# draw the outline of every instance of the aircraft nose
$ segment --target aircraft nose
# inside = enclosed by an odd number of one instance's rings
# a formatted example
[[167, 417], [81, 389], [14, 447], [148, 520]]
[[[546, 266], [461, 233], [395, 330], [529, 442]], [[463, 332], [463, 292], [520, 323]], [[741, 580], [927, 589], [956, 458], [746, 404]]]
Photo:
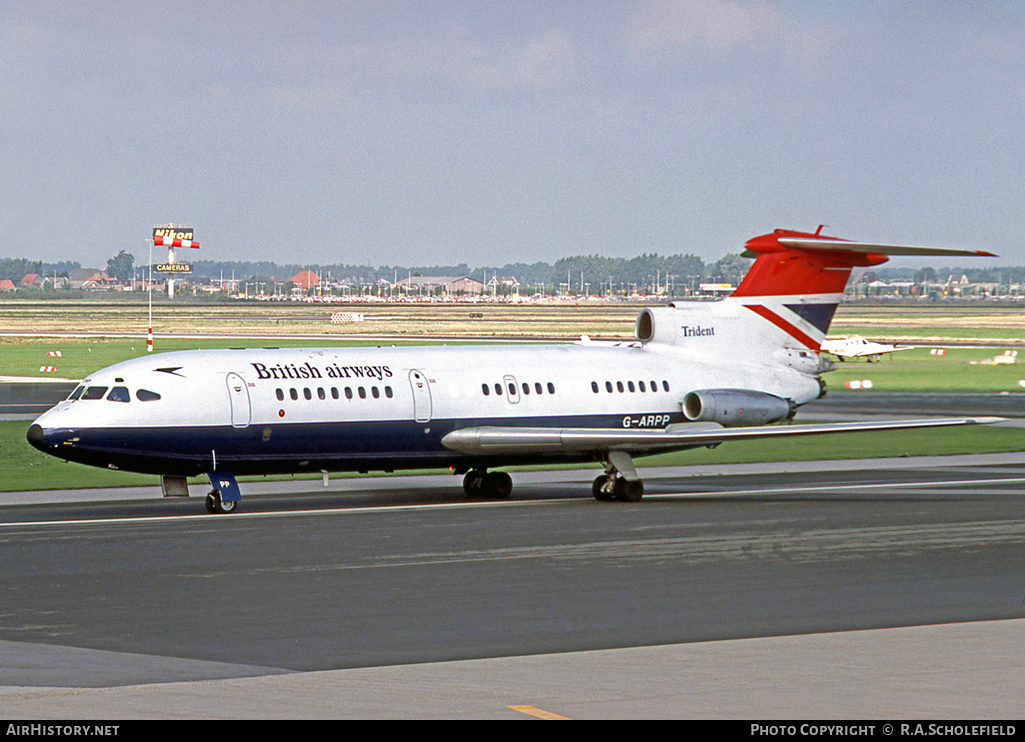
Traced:
[[44, 449], [44, 433], [43, 429], [39, 424], [33, 423], [28, 430], [27, 435], [27, 439], [30, 444], [36, 448], [42, 450]]

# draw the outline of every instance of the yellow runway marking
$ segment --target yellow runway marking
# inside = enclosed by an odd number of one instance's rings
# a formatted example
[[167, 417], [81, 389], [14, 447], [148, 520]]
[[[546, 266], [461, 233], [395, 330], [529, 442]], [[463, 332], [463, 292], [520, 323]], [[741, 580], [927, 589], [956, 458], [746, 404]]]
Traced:
[[516, 706], [508, 706], [508, 708], [542, 719], [549, 720], [570, 720], [570, 718], [528, 705], [518, 705]]

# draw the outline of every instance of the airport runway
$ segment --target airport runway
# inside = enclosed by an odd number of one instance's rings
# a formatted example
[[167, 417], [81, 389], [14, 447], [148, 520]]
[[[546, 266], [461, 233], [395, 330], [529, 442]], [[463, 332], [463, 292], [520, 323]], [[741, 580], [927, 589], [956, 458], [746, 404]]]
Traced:
[[200, 499], [161, 500], [155, 491], [11, 496], [0, 498], [3, 603], [0, 616], [0, 709], [20, 718], [514, 718], [547, 713], [574, 718], [1018, 718], [1025, 710], [1020, 647], [1025, 629], [1025, 577], [1020, 556], [1025, 523], [1025, 454], [643, 470], [648, 494], [640, 504], [600, 503], [588, 496], [592, 470], [515, 474], [514, 500], [502, 503], [467, 503], [454, 476], [247, 485], [241, 513], [205, 517]]

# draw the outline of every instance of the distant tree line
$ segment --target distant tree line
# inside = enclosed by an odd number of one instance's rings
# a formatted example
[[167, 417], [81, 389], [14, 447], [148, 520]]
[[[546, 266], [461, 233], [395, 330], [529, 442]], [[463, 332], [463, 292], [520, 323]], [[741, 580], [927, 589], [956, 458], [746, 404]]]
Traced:
[[48, 263], [20, 258], [0, 258], [0, 280], [8, 279], [17, 284], [27, 274], [54, 275], [67, 277], [70, 270], [81, 268], [79, 262], [63, 261], [56, 263]]
[[[423, 266], [332, 264], [279, 264], [267, 261], [193, 261], [193, 276], [198, 278], [273, 281], [283, 282], [304, 270], [311, 270], [323, 277], [360, 286], [399, 281], [410, 276], [466, 276], [484, 282], [494, 277], [516, 279], [521, 286], [557, 291], [561, 287], [576, 292], [583, 290], [598, 294], [612, 287], [618, 292], [635, 288], [658, 286], [672, 288], [678, 293], [695, 288], [700, 283], [729, 283], [736, 286], [752, 262], [738, 254], [729, 254], [711, 264], [692, 254], [664, 256], [652, 253], [630, 258], [611, 258], [598, 255], [584, 255], [562, 258], [554, 262], [519, 263], [471, 268], [466, 264]], [[916, 268], [888, 265], [873, 270], [882, 280], [943, 281], [950, 275], [957, 277], [964, 275], [973, 282], [1025, 283], [1025, 266], [1013, 267], [969, 266], [964, 267]], [[0, 258], [0, 280], [8, 279], [17, 285], [26, 274], [64, 275], [82, 266], [73, 260], [50, 263], [22, 258]], [[107, 261], [106, 272], [124, 281], [130, 280], [136, 268], [134, 256], [122, 250]]]

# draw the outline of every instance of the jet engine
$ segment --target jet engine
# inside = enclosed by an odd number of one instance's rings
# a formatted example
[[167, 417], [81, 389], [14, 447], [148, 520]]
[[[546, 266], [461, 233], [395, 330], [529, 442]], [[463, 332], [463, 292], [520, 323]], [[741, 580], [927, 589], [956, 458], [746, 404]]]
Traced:
[[671, 344], [675, 343], [676, 337], [676, 324], [679, 314], [675, 309], [668, 307], [659, 307], [655, 308], [644, 308], [638, 315], [635, 325], [635, 336], [642, 342], [651, 342]]
[[793, 401], [759, 391], [739, 389], [712, 389], [689, 392], [684, 398], [682, 409], [684, 415], [690, 422], [709, 421], [718, 423], [726, 427], [762, 425], [792, 418], [797, 409]]

